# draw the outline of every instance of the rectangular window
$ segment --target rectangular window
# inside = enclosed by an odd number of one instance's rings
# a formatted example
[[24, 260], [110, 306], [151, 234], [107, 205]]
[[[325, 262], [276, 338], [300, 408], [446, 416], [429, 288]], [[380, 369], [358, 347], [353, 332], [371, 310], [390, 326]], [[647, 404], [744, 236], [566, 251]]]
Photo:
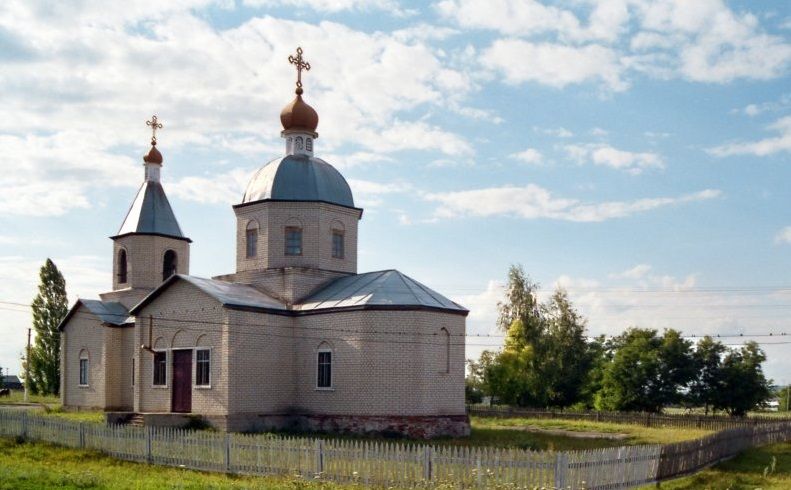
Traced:
[[135, 384], [135, 360], [136, 359], [132, 358], [131, 371], [131, 385], [134, 386]]
[[195, 379], [196, 386], [210, 386], [210, 349], [201, 349], [196, 351], [196, 372]]
[[166, 386], [166, 362], [167, 356], [166, 352], [155, 352], [154, 355], [153, 378], [153, 385], [158, 386]]
[[331, 357], [332, 353], [328, 351], [322, 351], [318, 353], [318, 367], [317, 388], [328, 388], [332, 387], [332, 362]]
[[302, 255], [302, 229], [298, 227], [286, 227], [285, 232], [285, 255], [295, 256]]
[[344, 234], [342, 231], [338, 231], [334, 230], [332, 236], [332, 257], [342, 259], [344, 258]]
[[252, 258], [257, 256], [258, 229], [246, 229], [246, 258]]
[[79, 360], [79, 386], [88, 386], [89, 363], [88, 359], [84, 358]]

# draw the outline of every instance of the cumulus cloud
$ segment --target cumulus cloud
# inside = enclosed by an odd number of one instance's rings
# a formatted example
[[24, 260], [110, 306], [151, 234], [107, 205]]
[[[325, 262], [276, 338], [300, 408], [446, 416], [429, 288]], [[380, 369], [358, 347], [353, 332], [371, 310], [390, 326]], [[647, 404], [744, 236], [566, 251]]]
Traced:
[[567, 145], [564, 149], [571, 158], [580, 164], [589, 163], [626, 171], [634, 175], [642, 173], [645, 169], [656, 168], [661, 169], [665, 167], [662, 159], [658, 154], [651, 152], [634, 152], [618, 149], [606, 144], [587, 144], [585, 145]]
[[229, 171], [202, 176], [188, 176], [167, 184], [166, 188], [169, 195], [189, 201], [212, 204], [236, 204], [242, 202], [245, 189], [253, 173], [251, 169], [236, 168]]
[[511, 155], [512, 158], [516, 159], [525, 163], [532, 164], [539, 164], [543, 163], [544, 159], [543, 155], [537, 150], [533, 148], [528, 148], [522, 151]]
[[[444, 0], [437, 5], [439, 13], [464, 28], [496, 31], [503, 36], [482, 52], [483, 65], [504, 74], [506, 82], [514, 84], [530, 81], [558, 87], [574, 83], [598, 83], [614, 91], [627, 89], [629, 74], [642, 73], [659, 78], [678, 78], [707, 83], [727, 83], [736, 79], [767, 79], [781, 77], [791, 62], [791, 45], [779, 36], [767, 34], [760, 24], [758, 17], [749, 12], [735, 12], [723, 0], [608, 0], [596, 2], [582, 2], [584, 8], [574, 8], [575, 4], [552, 4], [530, 0]], [[518, 63], [527, 58], [531, 63]]]
[[716, 156], [723, 157], [742, 154], [750, 154], [758, 156], [765, 156], [781, 152], [791, 152], [791, 116], [786, 116], [769, 125], [767, 128], [780, 134], [778, 136], [749, 142], [733, 142], [711, 148], [707, 152]]
[[533, 184], [521, 187], [509, 186], [440, 193], [429, 193], [424, 196], [426, 200], [439, 203], [439, 207], [434, 212], [435, 218], [510, 216], [528, 219], [552, 219], [579, 222], [596, 222], [625, 217], [655, 209], [698, 201], [710, 200], [720, 196], [722, 191], [709, 189], [694, 193], [673, 197], [648, 198], [631, 201], [608, 201], [596, 203], [588, 203], [570, 198], [555, 197], [549, 190]]
[[647, 273], [651, 271], [652, 267], [647, 264], [639, 264], [624, 271], [618, 273], [610, 274], [610, 278], [615, 278], [638, 279], [644, 277]]
[[[21, 157], [18, 168], [8, 168], [0, 184], [3, 195], [13, 193], [18, 205], [5, 198], [0, 211], [17, 213], [60, 214], [92, 203], [91, 190], [112, 185], [138, 185], [139, 173], [132, 166], [147, 148], [148, 133], [143, 121], [156, 112], [166, 126], [160, 134], [160, 145], [166, 159], [182, 150], [217, 153], [219, 149], [233, 156], [266, 157], [275, 147], [280, 154], [278, 111], [293, 97], [294, 73], [285, 60], [300, 43], [313, 67], [305, 78], [306, 100], [319, 110], [321, 124], [318, 129], [329, 153], [343, 146], [349, 155], [384, 154], [407, 150], [420, 150], [454, 157], [472, 155], [472, 146], [457, 135], [420, 119], [437, 107], [454, 106], [464, 117], [482, 117], [481, 113], [467, 111], [463, 102], [475, 84], [464, 71], [448, 67], [448, 61], [428, 43], [425, 27], [397, 33], [365, 32], [334, 22], [309, 23], [265, 16], [253, 17], [230, 27], [216, 27], [204, 20], [201, 8], [233, 8], [234, 1], [184, 0], [176, 2], [138, 1], [113, 9], [98, 1], [59, 4], [54, 8], [47, 1], [12, 1], [5, 3], [0, 23], [6, 43], [3, 56], [14, 61], [4, 64], [0, 87], [3, 94], [4, 116], [0, 121], [1, 145]], [[70, 183], [73, 202], [58, 198], [51, 208], [28, 212], [39, 182]], [[389, 1], [320, 0], [311, 5], [318, 9], [389, 8], [397, 4]], [[223, 195], [221, 182], [210, 195]]]
[[[535, 82], [559, 88], [572, 84], [591, 82], [601, 83], [614, 91], [622, 91], [629, 87], [622, 77], [623, 67], [615, 51], [607, 47], [593, 44], [577, 47], [554, 43], [535, 43], [519, 39], [498, 39], [482, 53], [482, 65], [503, 74], [506, 83], [517, 84], [525, 82]], [[531, 60], [528, 64], [517, 60]]]
[[791, 226], [787, 226], [778, 232], [775, 237], [775, 243], [782, 244], [791, 244]]

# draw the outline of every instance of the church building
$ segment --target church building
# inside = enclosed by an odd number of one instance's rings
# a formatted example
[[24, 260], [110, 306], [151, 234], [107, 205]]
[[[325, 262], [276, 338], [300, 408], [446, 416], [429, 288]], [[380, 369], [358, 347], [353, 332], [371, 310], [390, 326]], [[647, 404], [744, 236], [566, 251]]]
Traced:
[[239, 203], [232, 206], [236, 219], [236, 271], [209, 279], [189, 275], [191, 241], [181, 229], [160, 181], [164, 158], [157, 147], [156, 130], [162, 127], [155, 116], [147, 123], [154, 130], [151, 149], [144, 158], [144, 180], [113, 242], [112, 290], [99, 295], [99, 300], [78, 299], [61, 323], [61, 394], [63, 406], [72, 409], [103, 409], [111, 420], [135, 419], [138, 423], [178, 425], [197, 415], [221, 430], [238, 431], [289, 429], [353, 432], [395, 432], [418, 437], [470, 434], [464, 403], [465, 308], [396, 270], [357, 273], [358, 225], [363, 216], [344, 177], [331, 165], [314, 155], [319, 117], [303, 99], [302, 70], [310, 70], [300, 50], [288, 59], [297, 66], [296, 97], [280, 113], [286, 154], [269, 162], [254, 173]]

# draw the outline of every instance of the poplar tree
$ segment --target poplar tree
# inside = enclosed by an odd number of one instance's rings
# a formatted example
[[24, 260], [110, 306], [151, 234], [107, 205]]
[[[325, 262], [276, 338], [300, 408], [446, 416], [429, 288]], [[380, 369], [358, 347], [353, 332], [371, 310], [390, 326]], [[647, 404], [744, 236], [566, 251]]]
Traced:
[[60, 382], [60, 334], [57, 327], [68, 311], [68, 304], [65, 286], [65, 279], [52, 260], [48, 258], [40, 270], [40, 278], [39, 291], [32, 304], [33, 326], [35, 333], [35, 340], [30, 352], [30, 358], [26, 363], [26, 369], [29, 368], [29, 378], [31, 392], [38, 394], [59, 394]]

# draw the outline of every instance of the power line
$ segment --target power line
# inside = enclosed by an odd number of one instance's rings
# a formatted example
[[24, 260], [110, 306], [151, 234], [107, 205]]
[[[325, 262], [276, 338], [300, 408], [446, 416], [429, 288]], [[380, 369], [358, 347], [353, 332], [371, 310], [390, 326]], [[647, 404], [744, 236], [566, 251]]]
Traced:
[[[190, 320], [178, 318], [151, 315], [151, 319], [167, 323], [190, 324], [171, 328], [206, 333], [218, 333], [218, 329], [196, 327], [194, 324], [223, 327], [228, 326], [249, 327], [258, 328], [264, 327], [269, 328], [316, 330], [335, 332], [339, 334], [374, 335], [399, 335], [407, 337], [414, 337], [429, 336], [438, 342], [428, 341], [389, 339], [337, 337], [282, 334], [271, 332], [255, 332], [237, 331], [236, 334], [265, 338], [273, 337], [290, 339], [323, 340], [332, 340], [358, 342], [399, 344], [446, 345], [446, 341], [442, 334], [436, 333], [397, 331], [362, 330], [323, 327], [307, 327], [288, 325], [280, 325], [232, 322], [219, 322], [207, 320]], [[451, 342], [447, 345], [462, 346], [460, 345], [483, 347], [500, 347], [500, 344], [464, 342]], [[100, 325], [105, 323], [90, 312], [76, 312], [75, 314]], [[496, 336], [489, 334], [465, 334], [464, 337], [495, 338], [501, 338], [505, 336]], [[791, 344], [791, 340], [787, 342], [755, 342], [760, 345], [780, 345]], [[721, 335], [720, 338], [733, 337], [752, 337], [749, 335], [738, 334], [726, 336]], [[784, 337], [785, 333], [780, 334], [761, 334], [765, 336]], [[105, 314], [110, 316], [127, 318], [127, 315]], [[739, 346], [745, 343], [739, 344], [722, 344], [728, 346]], [[605, 337], [614, 338], [618, 335], [605, 335]], [[458, 334], [449, 334], [448, 336], [462, 337]], [[683, 336], [687, 338], [698, 338], [694, 336]], [[596, 337], [587, 336], [591, 339]]]

